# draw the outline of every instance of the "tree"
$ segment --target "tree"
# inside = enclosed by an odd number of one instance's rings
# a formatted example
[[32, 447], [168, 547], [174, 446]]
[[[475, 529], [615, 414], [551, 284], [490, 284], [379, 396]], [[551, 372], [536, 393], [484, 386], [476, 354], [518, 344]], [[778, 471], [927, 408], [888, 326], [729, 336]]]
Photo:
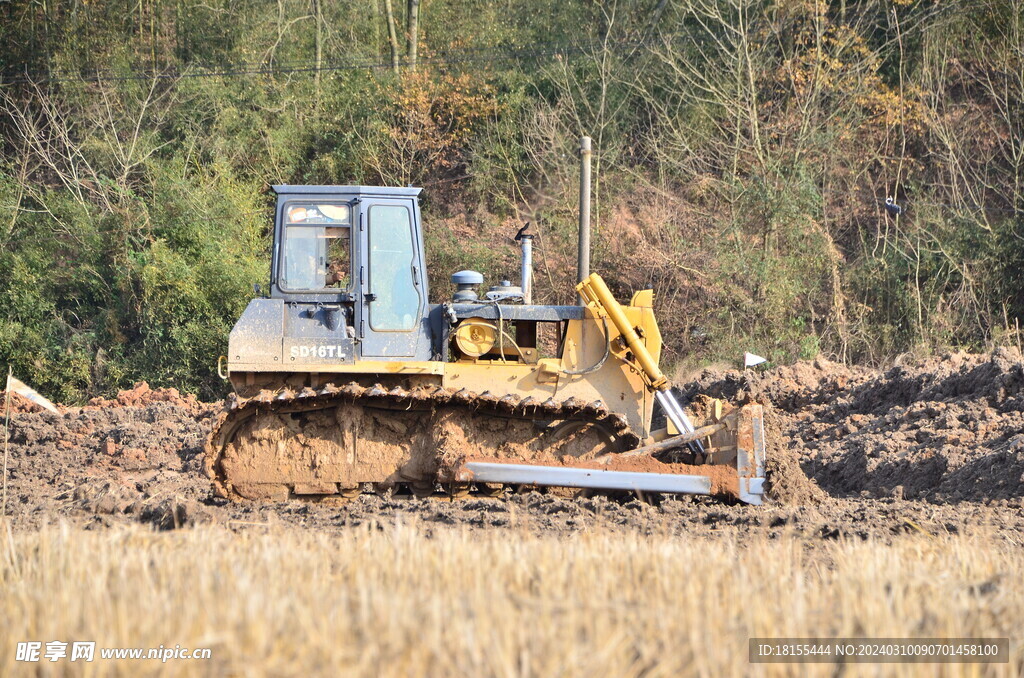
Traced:
[[408, 0], [407, 28], [408, 30], [408, 56], [410, 69], [415, 71], [417, 66], [418, 54], [419, 5], [421, 0]]
[[391, 61], [391, 65], [393, 72], [397, 74], [399, 70], [399, 61], [398, 40], [396, 32], [392, 0], [385, 0], [386, 17], [388, 32], [388, 39]]

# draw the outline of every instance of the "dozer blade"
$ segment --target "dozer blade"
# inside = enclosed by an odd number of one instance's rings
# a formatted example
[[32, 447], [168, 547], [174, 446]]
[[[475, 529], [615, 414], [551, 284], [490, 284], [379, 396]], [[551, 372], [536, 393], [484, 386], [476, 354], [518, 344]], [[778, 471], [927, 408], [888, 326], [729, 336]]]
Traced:
[[[749, 504], [762, 504], [765, 469], [765, 445], [762, 406], [755, 403], [743, 406], [720, 422], [695, 431], [696, 435], [704, 434], [707, 447], [714, 453], [716, 443], [722, 449], [735, 448], [734, 462], [727, 464], [659, 464], [673, 473], [605, 467], [599, 462], [559, 466], [507, 463], [499, 461], [467, 459], [455, 475], [460, 482], [478, 482], [668, 493], [729, 496]], [[664, 452], [687, 445], [697, 439], [694, 435], [682, 434], [641, 449], [619, 455], [610, 455], [610, 465], [626, 466], [651, 457], [644, 452]]]

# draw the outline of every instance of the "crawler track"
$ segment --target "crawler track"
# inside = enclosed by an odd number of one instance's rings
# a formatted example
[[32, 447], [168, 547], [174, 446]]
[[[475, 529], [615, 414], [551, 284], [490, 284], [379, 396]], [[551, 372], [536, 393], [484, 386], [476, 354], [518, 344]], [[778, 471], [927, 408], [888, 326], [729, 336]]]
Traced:
[[[319, 389], [263, 391], [251, 398], [231, 397], [217, 420], [206, 446], [206, 467], [218, 493], [230, 499], [350, 498], [369, 485], [380, 491], [409, 488], [414, 494], [429, 495], [439, 483], [457, 496], [469, 489], [452, 482], [454, 470], [466, 459], [482, 457], [522, 462], [561, 463], [570, 459], [583, 461], [609, 451], [620, 452], [638, 446], [639, 440], [622, 415], [610, 411], [601, 401], [585, 402], [575, 398], [542, 400], [447, 389], [437, 386], [408, 389], [351, 383], [341, 386], [330, 384]], [[501, 488], [480, 488], [493, 493]]]

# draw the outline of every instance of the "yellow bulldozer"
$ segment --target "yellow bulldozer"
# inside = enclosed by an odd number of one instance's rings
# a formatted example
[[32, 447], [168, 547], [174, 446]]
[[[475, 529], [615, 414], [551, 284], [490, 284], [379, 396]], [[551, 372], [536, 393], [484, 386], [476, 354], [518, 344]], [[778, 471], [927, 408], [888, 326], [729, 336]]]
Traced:
[[221, 372], [235, 388], [207, 443], [206, 466], [218, 493], [233, 500], [282, 500], [341, 501], [365, 492], [497, 496], [510, 488], [561, 487], [595, 490], [717, 495], [753, 504], [762, 502], [765, 463], [762, 407], [755, 402], [739, 406], [702, 397], [689, 414], [679, 403], [659, 365], [662, 344], [651, 290], [636, 291], [628, 305], [621, 305], [598, 274], [581, 275], [578, 305], [553, 306], [532, 304], [532, 237], [523, 229], [516, 237], [523, 254], [519, 286], [503, 280], [482, 292], [483, 275], [469, 270], [453, 274], [454, 295], [444, 302], [429, 303], [418, 189], [362, 186], [305, 186], [276, 185], [277, 202], [269, 294], [252, 300], [232, 331]]

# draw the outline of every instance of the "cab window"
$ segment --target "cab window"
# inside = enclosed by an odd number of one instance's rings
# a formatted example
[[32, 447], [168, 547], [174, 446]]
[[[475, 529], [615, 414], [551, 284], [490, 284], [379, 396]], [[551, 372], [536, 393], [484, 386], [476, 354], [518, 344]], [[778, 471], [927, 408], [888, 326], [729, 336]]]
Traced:
[[369, 305], [370, 327], [376, 331], [408, 331], [415, 327], [419, 318], [420, 296], [416, 284], [414, 267], [416, 263], [411, 214], [406, 207], [395, 205], [374, 205], [369, 208], [369, 292], [374, 296]]
[[284, 239], [282, 272], [280, 278], [280, 288], [293, 291], [349, 290], [352, 282], [351, 239], [351, 209], [347, 203], [329, 202], [289, 202], [284, 207]]

